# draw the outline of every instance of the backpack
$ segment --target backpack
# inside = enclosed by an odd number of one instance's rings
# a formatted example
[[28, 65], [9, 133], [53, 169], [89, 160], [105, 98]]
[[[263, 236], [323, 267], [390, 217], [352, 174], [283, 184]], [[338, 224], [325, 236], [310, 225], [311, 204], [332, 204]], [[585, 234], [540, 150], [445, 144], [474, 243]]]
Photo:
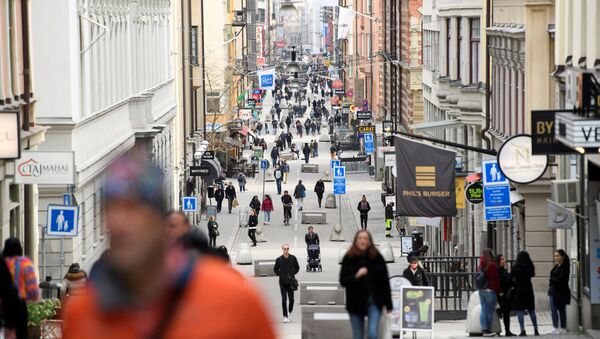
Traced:
[[485, 290], [489, 288], [489, 285], [487, 279], [483, 270], [478, 272], [477, 272], [475, 276], [475, 285], [478, 291], [479, 290]]

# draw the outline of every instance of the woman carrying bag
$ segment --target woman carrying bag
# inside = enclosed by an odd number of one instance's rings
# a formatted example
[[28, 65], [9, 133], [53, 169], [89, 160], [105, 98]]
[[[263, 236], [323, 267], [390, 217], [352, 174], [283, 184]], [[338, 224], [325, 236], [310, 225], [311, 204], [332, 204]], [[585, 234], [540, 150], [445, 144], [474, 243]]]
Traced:
[[566, 305], [570, 304], [571, 292], [569, 287], [570, 267], [570, 259], [564, 250], [560, 249], [554, 252], [554, 260], [555, 264], [550, 273], [550, 280], [548, 293], [551, 310], [552, 321], [554, 329], [552, 334], [563, 334], [567, 333], [566, 327], [567, 323], [566, 318]]

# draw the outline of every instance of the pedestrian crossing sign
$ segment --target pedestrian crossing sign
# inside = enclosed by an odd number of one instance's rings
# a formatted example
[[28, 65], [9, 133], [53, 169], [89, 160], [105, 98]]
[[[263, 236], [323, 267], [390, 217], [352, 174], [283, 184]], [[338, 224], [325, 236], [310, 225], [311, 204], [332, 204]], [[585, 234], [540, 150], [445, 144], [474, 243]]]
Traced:
[[183, 211], [186, 212], [196, 212], [197, 210], [197, 197], [184, 197], [183, 200]]
[[334, 167], [334, 178], [345, 178], [345, 167], [343, 166], [336, 166], [338, 167]]
[[52, 236], [56, 236], [75, 237], [77, 234], [79, 218], [79, 210], [78, 206], [52, 205], [48, 205], [47, 216], [47, 235]]
[[330, 167], [333, 168], [340, 166], [340, 160], [334, 159], [333, 158], [330, 162]]

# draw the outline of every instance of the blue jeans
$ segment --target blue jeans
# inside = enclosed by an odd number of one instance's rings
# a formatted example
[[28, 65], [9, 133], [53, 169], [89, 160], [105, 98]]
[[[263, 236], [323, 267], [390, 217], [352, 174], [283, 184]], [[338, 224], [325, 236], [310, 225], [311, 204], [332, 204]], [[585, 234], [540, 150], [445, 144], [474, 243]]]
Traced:
[[[516, 312], [518, 323], [519, 321], [520, 328], [522, 332], [525, 331], [524, 320], [525, 310], [517, 310]], [[531, 309], [533, 310], [526, 310], [529, 314], [535, 330], [539, 329], [538, 328], [537, 318], [536, 314], [535, 309]]]
[[278, 194], [281, 194], [282, 186], [282, 179], [276, 179], [276, 185]]
[[271, 219], [271, 211], [264, 211], [264, 221], [265, 223], [269, 223]]
[[559, 328], [559, 317], [560, 319], [560, 327], [564, 329], [566, 329], [566, 305], [564, 304], [557, 304], [555, 298], [552, 296], [549, 297], [551, 312], [553, 328]]
[[493, 317], [495, 309], [497, 302], [497, 296], [495, 292], [490, 290], [479, 290], [479, 294], [481, 306], [480, 321], [482, 331], [486, 331], [491, 330], [492, 326]]
[[[367, 339], [377, 339], [379, 322], [381, 315], [381, 310], [375, 304], [371, 303], [368, 306], [367, 322], [368, 320], [367, 329]], [[364, 339], [364, 317], [360, 315], [350, 313], [350, 318], [352, 327], [353, 335], [353, 339]]]

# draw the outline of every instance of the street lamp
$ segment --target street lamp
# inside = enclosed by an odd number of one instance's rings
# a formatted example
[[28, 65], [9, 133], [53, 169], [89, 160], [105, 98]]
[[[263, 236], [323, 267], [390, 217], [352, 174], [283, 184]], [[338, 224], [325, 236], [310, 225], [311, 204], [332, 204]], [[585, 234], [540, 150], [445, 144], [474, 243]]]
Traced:
[[297, 73], [301, 72], [301, 69], [297, 62], [293, 61], [289, 63], [288, 64], [285, 69], [285, 72], [290, 74]]
[[288, 2], [284, 2], [286, 3], [282, 3], [280, 8], [279, 11], [279, 15], [282, 16], [296, 16], [297, 14], [297, 10], [293, 4], [294, 3]]

